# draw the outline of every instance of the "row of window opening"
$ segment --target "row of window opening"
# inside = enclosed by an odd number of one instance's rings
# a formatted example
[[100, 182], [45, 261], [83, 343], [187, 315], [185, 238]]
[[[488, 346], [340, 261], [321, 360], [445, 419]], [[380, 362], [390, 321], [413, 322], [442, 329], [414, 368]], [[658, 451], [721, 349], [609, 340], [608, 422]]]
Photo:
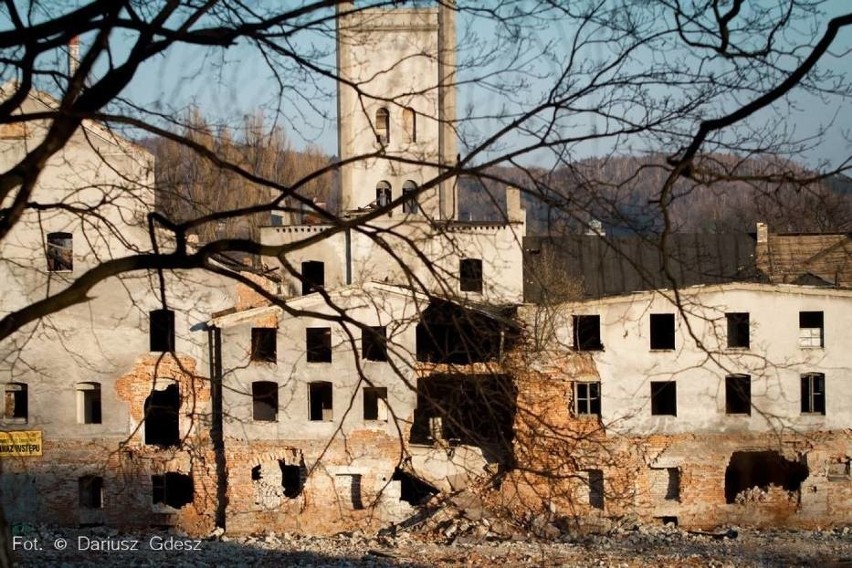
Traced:
[[[375, 117], [376, 138], [378, 143], [385, 145], [389, 144], [391, 140], [391, 113], [386, 107], [382, 107], [376, 110]], [[402, 107], [401, 112], [404, 138], [404, 142], [410, 143], [417, 142], [417, 113], [411, 107]]]
[[[403, 214], [415, 214], [419, 213], [419, 205], [417, 199], [416, 193], [418, 189], [417, 184], [409, 179], [403, 183], [402, 192], [403, 199], [402, 206]], [[376, 191], [375, 206], [379, 208], [388, 206], [393, 199], [393, 192], [392, 185], [387, 180], [380, 180], [376, 186]], [[388, 215], [393, 215], [389, 210]]]
[[[277, 421], [279, 408], [278, 383], [270, 381], [254, 381], [251, 386], [252, 402], [252, 416], [254, 421], [265, 422], [272, 422]], [[326, 381], [316, 381], [308, 384], [308, 421], [327, 422], [334, 419], [333, 391], [333, 383]], [[387, 387], [379, 387], [369, 386], [362, 389], [363, 412], [363, 421], [388, 421]]]
[[[600, 315], [573, 315], [572, 319], [573, 333], [573, 348], [577, 350], [602, 350]], [[676, 346], [675, 313], [651, 313], [650, 318], [650, 350], [674, 350]], [[806, 348], [824, 348], [824, 316], [822, 311], [800, 311], [799, 316], [799, 346]], [[750, 349], [750, 314], [746, 312], [725, 313], [727, 337], [726, 335], [726, 347], [733, 349]]]
[[[739, 374], [726, 376], [725, 381], [725, 404], [726, 414], [735, 415], [751, 415], [752, 408], [751, 379], [749, 375]], [[805, 373], [800, 376], [800, 409], [802, 414], [814, 414], [825, 415], [826, 391], [824, 373]], [[677, 416], [677, 383], [673, 381], [651, 381], [650, 388], [651, 415], [670, 416]], [[574, 390], [575, 414], [601, 416], [601, 391], [599, 382], [576, 382]]]
[[[327, 327], [306, 328], [306, 360], [310, 363], [331, 363], [333, 354], [331, 328]], [[362, 329], [361, 348], [361, 355], [363, 360], [382, 362], [388, 361], [387, 337], [387, 328], [383, 326], [369, 326]], [[268, 362], [275, 363], [277, 359], [277, 328], [252, 328], [251, 360], [257, 362]]]

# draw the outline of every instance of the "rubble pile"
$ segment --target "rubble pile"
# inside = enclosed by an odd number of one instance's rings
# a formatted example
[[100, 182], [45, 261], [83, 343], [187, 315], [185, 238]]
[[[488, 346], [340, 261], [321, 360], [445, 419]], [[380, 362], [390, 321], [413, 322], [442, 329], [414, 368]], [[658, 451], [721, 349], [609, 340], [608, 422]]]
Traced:
[[[852, 566], [852, 533], [849, 528], [818, 531], [760, 531], [729, 528], [715, 532], [688, 532], [672, 526], [615, 523], [608, 534], [582, 534], [566, 531], [553, 523], [540, 524], [561, 533], [549, 540], [521, 530], [520, 523], [505, 529], [510, 535], [507, 539], [485, 514], [478, 521], [469, 518], [477, 507], [467, 504], [465, 509], [455, 503], [444, 505], [415, 527], [393, 527], [374, 537], [357, 531], [329, 537], [312, 537], [270, 532], [233, 538], [219, 530], [201, 541], [173, 533], [128, 534], [104, 528], [60, 529], [41, 526], [13, 527], [13, 535], [28, 542], [38, 541], [37, 550], [16, 550], [16, 562], [21, 566], [45, 566], [134, 567], [138, 566], [209, 567], [237, 566], [366, 567], [497, 566], [689, 566], [738, 567], [751, 566]], [[107, 550], [120, 544], [138, 543], [136, 550]], [[67, 548], [56, 550], [60, 539], [68, 544]], [[88, 543], [87, 551], [79, 547]]]

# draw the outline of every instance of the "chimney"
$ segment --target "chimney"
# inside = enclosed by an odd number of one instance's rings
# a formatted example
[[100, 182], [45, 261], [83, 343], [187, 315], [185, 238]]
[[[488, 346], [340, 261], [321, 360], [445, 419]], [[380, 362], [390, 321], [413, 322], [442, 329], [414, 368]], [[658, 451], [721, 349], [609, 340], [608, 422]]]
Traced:
[[78, 36], [75, 36], [70, 39], [68, 46], [68, 71], [69, 77], [73, 77], [77, 71], [79, 60], [79, 41]]
[[755, 260], [756, 268], [767, 277], [771, 283], [773, 281], [772, 260], [769, 244], [769, 239], [768, 224], [763, 222], [758, 222], [756, 225], [757, 233], [755, 247]]
[[526, 213], [523, 207], [521, 197], [521, 193], [519, 189], [514, 187], [506, 187], [506, 210], [508, 223], [526, 223]]

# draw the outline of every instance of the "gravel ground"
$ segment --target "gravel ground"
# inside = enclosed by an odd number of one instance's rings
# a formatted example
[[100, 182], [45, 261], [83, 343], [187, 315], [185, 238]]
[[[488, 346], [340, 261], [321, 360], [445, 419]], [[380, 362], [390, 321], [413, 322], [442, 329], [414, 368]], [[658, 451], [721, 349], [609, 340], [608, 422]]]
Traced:
[[107, 529], [56, 529], [45, 527], [16, 527], [14, 540], [16, 559], [20, 566], [59, 566], [126, 567], [147, 566], [206, 567], [237, 566], [277, 567], [298, 566], [306, 567], [473, 566], [592, 566], [596, 567], [681, 566], [740, 567], [749, 566], [817, 566], [821, 568], [852, 567], [852, 533], [849, 529], [821, 531], [762, 531], [738, 529], [736, 538], [716, 538], [691, 534], [671, 527], [642, 527], [607, 536], [560, 537], [548, 543], [531, 539], [497, 542], [466, 538], [447, 544], [431, 542], [421, 535], [404, 534], [393, 537], [366, 537], [356, 533], [321, 538], [271, 534], [232, 539], [227, 536], [196, 540], [173, 533], [126, 534]]

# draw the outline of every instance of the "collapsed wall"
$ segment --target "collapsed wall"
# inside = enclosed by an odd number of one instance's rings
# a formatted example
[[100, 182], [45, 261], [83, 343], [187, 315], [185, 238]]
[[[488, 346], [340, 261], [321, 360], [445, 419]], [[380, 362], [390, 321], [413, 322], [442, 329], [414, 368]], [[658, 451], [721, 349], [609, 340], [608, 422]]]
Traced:
[[636, 436], [615, 433], [595, 415], [576, 415], [574, 380], [600, 380], [590, 353], [541, 354], [531, 361], [528, 353], [516, 353], [512, 372], [517, 382], [518, 406], [515, 423], [515, 453], [518, 466], [502, 480], [499, 503], [519, 518], [533, 518], [543, 512], [552, 517], [569, 517], [580, 523], [604, 524], [625, 516], [635, 516], [645, 522], [673, 522], [687, 528], [704, 529], [733, 524], [744, 526], [776, 526], [810, 528], [852, 523], [850, 460], [852, 453], [852, 438], [847, 431], [783, 432], [698, 432]]

